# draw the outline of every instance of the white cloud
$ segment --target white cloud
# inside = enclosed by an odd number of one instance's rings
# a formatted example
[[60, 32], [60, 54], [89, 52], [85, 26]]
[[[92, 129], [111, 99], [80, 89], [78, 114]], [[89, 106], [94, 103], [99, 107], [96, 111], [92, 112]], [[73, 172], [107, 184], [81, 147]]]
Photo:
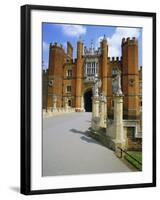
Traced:
[[65, 51], [66, 53], [67, 49], [67, 42], [63, 42], [62, 44]]
[[44, 41], [43, 42], [43, 51], [48, 51], [49, 49], [49, 44]]
[[44, 70], [48, 69], [48, 62], [43, 62], [43, 69], [46, 69]]
[[95, 44], [96, 49], [97, 48], [100, 47], [100, 42], [103, 40], [104, 36], [100, 36], [97, 40]]
[[81, 25], [63, 25], [62, 28], [63, 33], [68, 36], [74, 37], [78, 37], [82, 35], [85, 35], [87, 30], [85, 29], [87, 28]]
[[[108, 56], [110, 57], [114, 57], [121, 56], [121, 44], [122, 38], [133, 37], [134, 37], [138, 38], [140, 35], [140, 29], [136, 28], [119, 28], [121, 27], [117, 28], [116, 29], [113, 35], [112, 36], [107, 38], [109, 49]], [[101, 40], [102, 40], [104, 36], [100, 36], [97, 41], [98, 41], [99, 44]]]

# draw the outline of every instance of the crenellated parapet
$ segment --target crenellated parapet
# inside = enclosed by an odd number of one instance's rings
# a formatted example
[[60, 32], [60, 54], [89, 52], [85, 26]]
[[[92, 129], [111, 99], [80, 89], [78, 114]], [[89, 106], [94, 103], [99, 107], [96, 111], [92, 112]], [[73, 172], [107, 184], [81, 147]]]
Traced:
[[48, 69], [43, 69], [43, 73], [44, 77], [46, 75], [48, 75]]
[[140, 66], [139, 69], [139, 71], [143, 72], [142, 71], [142, 66]]
[[115, 63], [120, 63], [122, 61], [122, 57], [108, 57], [107, 60], [108, 58], [108, 63], [112, 64]]
[[131, 37], [133, 38], [127, 37], [129, 38], [123, 38], [122, 41], [122, 46], [127, 45], [138, 45], [138, 39], [137, 41], [136, 37]]
[[53, 43], [50, 43], [49, 49], [50, 47], [51, 51], [53, 49], [58, 49], [64, 51], [63, 45], [62, 44], [58, 44], [57, 42]]

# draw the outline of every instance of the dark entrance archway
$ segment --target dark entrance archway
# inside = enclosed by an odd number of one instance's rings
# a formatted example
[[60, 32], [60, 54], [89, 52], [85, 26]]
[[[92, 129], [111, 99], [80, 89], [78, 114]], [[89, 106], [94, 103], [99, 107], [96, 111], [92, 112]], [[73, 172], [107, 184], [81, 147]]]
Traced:
[[88, 112], [92, 112], [92, 90], [90, 90], [84, 93], [84, 103], [85, 111]]

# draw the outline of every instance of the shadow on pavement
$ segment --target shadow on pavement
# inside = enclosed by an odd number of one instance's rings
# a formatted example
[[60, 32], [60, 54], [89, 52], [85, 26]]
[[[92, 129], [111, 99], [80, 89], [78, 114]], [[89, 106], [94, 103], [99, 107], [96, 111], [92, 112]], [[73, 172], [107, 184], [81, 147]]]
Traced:
[[74, 133], [81, 134], [88, 136], [89, 136], [89, 131], [88, 130], [86, 131], [82, 131], [75, 129], [70, 129], [70, 131]]
[[79, 137], [82, 138], [80, 139], [89, 143], [94, 143], [102, 146], [100, 143], [93, 139], [88, 137], [83, 136]]
[[89, 131], [88, 130], [83, 132], [84, 131], [80, 131], [76, 129], [70, 129], [71, 132], [79, 134], [80, 134], [84, 135], [79, 138], [84, 141], [89, 143], [93, 143], [103, 146], [101, 143], [93, 139], [89, 136]]

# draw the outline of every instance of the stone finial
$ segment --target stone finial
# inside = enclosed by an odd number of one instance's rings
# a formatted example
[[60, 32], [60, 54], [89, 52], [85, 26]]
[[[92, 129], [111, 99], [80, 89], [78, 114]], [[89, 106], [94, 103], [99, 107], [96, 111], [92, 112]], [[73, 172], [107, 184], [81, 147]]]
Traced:
[[106, 37], [105, 33], [103, 39], [103, 40], [107, 40]]
[[122, 43], [123, 45], [126, 41], [126, 39], [124, 38], [122, 38]]

